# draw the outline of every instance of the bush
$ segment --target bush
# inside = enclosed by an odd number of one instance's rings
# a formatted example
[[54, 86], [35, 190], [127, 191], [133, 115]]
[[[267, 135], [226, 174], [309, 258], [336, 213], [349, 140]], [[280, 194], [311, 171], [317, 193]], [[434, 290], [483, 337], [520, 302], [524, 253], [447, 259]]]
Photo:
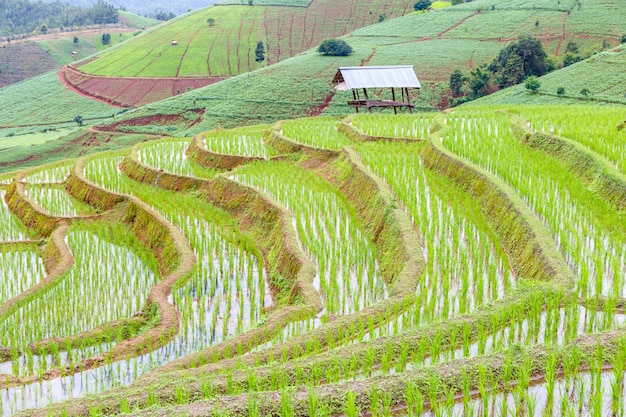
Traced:
[[324, 55], [329, 56], [347, 56], [352, 53], [353, 49], [344, 41], [340, 39], [327, 39], [322, 42], [318, 48], [318, 52]]
[[414, 5], [414, 10], [417, 11], [422, 11], [428, 9], [431, 5], [431, 1], [429, 0], [418, 0]]
[[526, 79], [526, 80], [524, 84], [525, 88], [532, 93], [534, 93], [539, 89], [541, 85], [539, 79], [535, 76], [531, 76]]
[[590, 90], [587, 88], [583, 88], [580, 92], [580, 94], [584, 96], [588, 96], [590, 94]]
[[564, 95], [565, 93], [565, 88], [561, 86], [557, 88], [556, 93], [560, 96]]

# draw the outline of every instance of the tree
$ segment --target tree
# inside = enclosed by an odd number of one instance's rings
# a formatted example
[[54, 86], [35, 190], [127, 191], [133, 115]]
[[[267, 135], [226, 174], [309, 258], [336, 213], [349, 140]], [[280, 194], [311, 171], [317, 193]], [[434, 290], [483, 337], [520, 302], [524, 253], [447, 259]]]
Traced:
[[215, 19], [211, 17], [207, 19], [207, 23], [209, 27], [211, 27], [215, 25]]
[[74, 117], [73, 121], [79, 126], [83, 126], [83, 119], [81, 115], [78, 115]]
[[251, 6], [253, 5], [253, 0], [248, 0], [248, 5]]
[[581, 89], [580, 94], [586, 97], [587, 96], [590, 94], [590, 90], [589, 89], [585, 87], [586, 88]]
[[451, 5], [457, 5], [462, 4], [466, 1], [464, 0], [452, 0], [451, 3]]
[[318, 52], [326, 56], [347, 56], [351, 54], [353, 50], [344, 40], [338, 39], [327, 39], [322, 42], [318, 48]]
[[461, 71], [457, 69], [458, 70], [454, 70], [450, 76], [450, 82], [449, 80], [450, 89], [453, 95], [453, 97], [457, 97], [461, 94], [461, 90], [465, 81]]
[[505, 87], [520, 83], [525, 78], [529, 76], [542, 76], [550, 70], [550, 65], [547, 60], [547, 56], [539, 40], [533, 37], [527, 36], [522, 36], [517, 41], [508, 45], [500, 51], [496, 59], [490, 64], [489, 69], [494, 75], [500, 87]]
[[538, 89], [539, 89], [541, 85], [539, 79], [535, 76], [531, 76], [526, 79], [526, 80], [524, 84], [525, 88], [530, 92], [532, 93], [536, 93]]
[[414, 10], [417, 11], [423, 11], [427, 9], [431, 6], [431, 0], [418, 0], [414, 5]]
[[489, 71], [485, 68], [478, 67], [470, 73], [470, 76], [468, 81], [469, 85], [471, 91], [470, 96], [471, 99], [475, 99], [483, 96], [487, 94], [489, 84], [490, 76]]
[[255, 61], [260, 64], [265, 60], [265, 48], [263, 42], [259, 40], [256, 47], [255, 52]]
[[382, 23], [385, 19], [386, 21], [387, 15], [385, 14], [379, 14], [378, 21], [378, 23]]
[[579, 49], [575, 41], [569, 41], [566, 46], [565, 51], [573, 54], [577, 54], [579, 51]]
[[78, 44], [79, 42], [79, 38], [76, 36], [73, 37], [73, 42], [74, 44]]
[[48, 25], [44, 23], [45, 24], [42, 24], [40, 28], [40, 32], [45, 33], [43, 34], [47, 34], [49, 29]]
[[108, 33], [104, 33], [106, 34], [102, 34], [101, 39], [102, 44], [105, 45], [109, 45], [111, 40], [111, 35]]
[[565, 88], [561, 86], [557, 88], [556, 92], [559, 96], [563, 96], [565, 93]]
[[626, 33], [624, 34], [622, 34], [620, 38], [620, 43], [626, 43]]

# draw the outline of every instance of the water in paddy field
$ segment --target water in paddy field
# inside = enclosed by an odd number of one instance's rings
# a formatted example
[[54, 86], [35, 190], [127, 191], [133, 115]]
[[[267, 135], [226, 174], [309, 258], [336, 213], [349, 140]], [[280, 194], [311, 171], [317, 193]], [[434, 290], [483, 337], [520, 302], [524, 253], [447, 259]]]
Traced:
[[[488, 394], [484, 397], [457, 401], [452, 403], [447, 403], [438, 404], [436, 408], [421, 414], [422, 417], [515, 417], [519, 416], [536, 417], [595, 417], [622, 416], [626, 415], [625, 403], [626, 393], [626, 386], [623, 381], [626, 375], [623, 371], [617, 372], [609, 371], [595, 373], [581, 372], [577, 375], [567, 378], [560, 377], [552, 382], [544, 382], [531, 386], [524, 390], [513, 388], [512, 392]], [[393, 415], [416, 415], [406, 412], [398, 412]]]
[[217, 234], [212, 234], [207, 223], [196, 224], [193, 219], [188, 219], [189, 228], [198, 231], [198, 238], [204, 241], [204, 250], [198, 250], [198, 264], [203, 267], [184, 285], [173, 293], [169, 301], [176, 305], [181, 314], [180, 330], [174, 340], [167, 345], [141, 356], [108, 364], [98, 368], [77, 373], [73, 375], [2, 390], [0, 397], [3, 416], [9, 416], [29, 408], [41, 408], [49, 404], [104, 391], [111, 388], [128, 385], [141, 375], [155, 368], [219, 343], [252, 327], [260, 317], [260, 310], [272, 304], [266, 272], [257, 258], [224, 240]]
[[6, 190], [0, 189], [0, 242], [24, 241], [29, 239], [26, 228], [20, 222], [15, 215], [13, 215], [6, 204], [5, 200]]

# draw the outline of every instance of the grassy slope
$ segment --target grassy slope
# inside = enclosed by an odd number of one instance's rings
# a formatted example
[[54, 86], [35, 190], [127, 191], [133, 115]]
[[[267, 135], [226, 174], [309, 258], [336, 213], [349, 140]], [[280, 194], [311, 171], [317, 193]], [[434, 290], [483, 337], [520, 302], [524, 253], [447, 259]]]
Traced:
[[[531, 104], [535, 105], [546, 104], [587, 102], [604, 104], [609, 103], [626, 104], [626, 46], [621, 46], [612, 50], [597, 54], [588, 59], [547, 75], [540, 77], [541, 86], [537, 94], [529, 94], [522, 85], [514, 86], [478, 100], [474, 104]], [[559, 96], [556, 92], [559, 87], [565, 88], [565, 94]], [[585, 96], [581, 92], [585, 87], [590, 92]]]
[[[114, 45], [132, 37], [134, 32], [162, 22], [120, 10], [121, 24], [126, 27], [126, 32], [112, 33], [110, 46], [103, 46], [101, 42], [101, 34], [97, 31], [56, 33], [45, 36], [38, 36], [32, 39], [21, 42], [5, 43], [0, 47], [0, 88], [44, 73], [58, 68], [73, 61], [83, 59], [101, 50]], [[78, 37], [79, 43], [73, 43], [74, 36]], [[125, 30], [116, 27], [114, 31]]]
[[[355, 29], [376, 22], [382, 13], [392, 18], [412, 11], [412, 2], [407, 0], [394, 0], [386, 2], [379, 0], [360, 1], [354, 0], [345, 1], [340, 5], [331, 0], [307, 0], [271, 1], [272, 6], [264, 6], [256, 0], [253, 7], [237, 4], [207, 8], [174, 20], [159, 29], [139, 37], [125, 46], [102, 55], [97, 59], [79, 67], [88, 74], [101, 75], [161, 77], [186, 76], [232, 76], [258, 68], [254, 53], [257, 41], [263, 41], [266, 46], [266, 63], [274, 63], [316, 46], [324, 39], [344, 35]], [[214, 26], [208, 26], [207, 19], [214, 19]], [[172, 40], [177, 40], [178, 46], [172, 46]]]
[[[346, 38], [356, 51], [351, 56], [343, 58], [322, 57], [311, 50], [283, 62], [160, 102], [129, 113], [121, 118], [170, 114], [179, 114], [194, 108], [204, 111], [200, 124], [194, 127], [176, 126], [167, 132], [176, 135], [192, 134], [219, 126], [226, 127], [267, 122], [323, 112], [336, 114], [353, 112], [345, 104], [346, 94], [334, 95], [329, 83], [338, 66], [359, 65], [362, 61], [370, 64], [411, 63], [416, 65], [416, 71], [424, 86], [423, 98], [428, 99], [428, 86], [439, 80], [446, 80], [451, 70], [459, 67], [466, 71], [493, 57], [504, 44], [500, 39], [480, 40], [492, 36], [493, 27], [486, 24], [474, 26], [490, 16], [494, 26], [508, 18], [517, 21], [502, 36], [513, 38], [520, 33], [516, 27], [535, 29], [535, 21], [540, 20], [539, 28], [548, 29], [547, 17], [560, 13], [567, 30], [565, 39], [561, 33], [552, 31], [543, 36], [547, 46], [552, 45], [554, 54], [559, 45], [573, 38], [581, 46], [600, 42], [604, 38], [616, 44], [618, 33], [626, 32], [626, 16], [624, 11], [611, 9], [618, 0], [610, 0], [601, 6], [585, 5], [580, 11], [575, 8], [569, 13], [555, 10], [557, 5], [567, 11], [568, 3], [563, 1], [560, 5], [532, 0], [525, 1], [518, 12], [503, 9], [511, 3], [501, 2], [492, 12], [490, 0], [480, 0], [431, 13], [415, 14], [387, 21], [356, 31]], [[45, 89], [53, 87], [49, 95], [55, 99], [38, 99], [40, 81], [35, 80], [22, 83], [18, 88], [0, 89], [0, 103], [4, 108], [20, 108], [20, 117], [17, 121], [13, 113], [4, 112], [0, 117], [0, 126], [20, 124], [37, 126], [20, 129], [29, 133], [44, 129], [40, 124], [72, 121], [76, 108], [80, 108], [83, 116], [110, 116], [116, 109], [75, 96], [62, 88], [55, 77], [49, 76]], [[592, 71], [582, 71], [578, 82], [586, 84], [585, 77], [595, 77], [599, 74], [612, 74], [601, 80], [616, 80], [623, 75], [622, 66], [598, 58]], [[619, 83], [603, 93], [608, 97], [620, 97], [623, 93]], [[161, 132], [163, 127], [148, 125], [135, 130], [147, 132]], [[594, 23], [584, 16], [596, 16], [600, 23], [597, 28], [590, 27]], [[544, 96], [549, 101], [567, 102], [567, 98]], [[495, 100], [510, 93], [505, 92], [482, 100]], [[48, 151], [35, 145], [30, 150], [35, 153]], [[595, 81], [591, 88], [592, 96], [601, 93], [593, 88], [600, 85]], [[0, 136], [5, 136], [17, 130], [2, 129]], [[5, 161], [11, 159], [11, 150], [4, 152]], [[579, 64], [561, 71], [571, 71], [584, 64]], [[559, 71], [544, 78], [559, 77]], [[73, 101], [84, 103], [78, 106], [67, 104]], [[560, 81], [546, 92], [554, 92]], [[551, 10], [539, 9], [539, 5], [555, 9]], [[524, 100], [538, 98], [524, 95]], [[483, 11], [479, 14], [475, 13], [477, 8]]]
[[[490, 0], [480, 0], [430, 13], [409, 15], [357, 30], [345, 38], [354, 49], [352, 56], [341, 58], [324, 57], [310, 51], [278, 64], [207, 87], [184, 95], [147, 106], [126, 116], [132, 117], [163, 113], [176, 113], [187, 108], [205, 108], [206, 112], [200, 125], [177, 134], [189, 134], [215, 127], [264, 122], [316, 113], [323, 110], [331, 114], [349, 113], [353, 110], [344, 104], [350, 92], [334, 95], [329, 83], [338, 66], [358, 65], [365, 61], [368, 65], [397, 64], [414, 64], [418, 76], [426, 88], [421, 93], [424, 99], [429, 99], [429, 87], [439, 81], [447, 81], [451, 71], [456, 68], [468, 71], [495, 56], [508, 40], [528, 32], [542, 38], [549, 54], [563, 56], [560, 45], [572, 39], [581, 45], [601, 43], [604, 38], [614, 45], [618, 42], [618, 33], [626, 32], [626, 11], [615, 12], [608, 8], [600, 24], [596, 27], [584, 16], [601, 14], [607, 5], [586, 5], [579, 11], [572, 1], [566, 2], [527, 0], [521, 3], [501, 2], [491, 11], [491, 5], [497, 3]], [[610, 5], [616, 5], [618, 0], [609, 0]], [[332, 98], [329, 108], [324, 104]], [[599, 66], [595, 73], [603, 71]]]

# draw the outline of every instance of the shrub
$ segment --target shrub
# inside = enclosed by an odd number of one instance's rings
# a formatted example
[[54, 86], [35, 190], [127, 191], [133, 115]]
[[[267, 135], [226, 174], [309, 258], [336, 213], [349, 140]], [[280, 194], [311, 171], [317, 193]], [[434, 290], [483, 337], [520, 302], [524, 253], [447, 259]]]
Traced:
[[562, 87], [558, 87], [556, 91], [558, 95], [562, 96], [563, 95], [565, 94], [565, 88], [561, 86]]
[[525, 88], [532, 93], [534, 93], [539, 89], [541, 85], [539, 79], [535, 76], [531, 76], [526, 79], [526, 80], [524, 84]]
[[329, 56], [347, 56], [352, 53], [353, 49], [344, 41], [340, 39], [327, 39], [322, 42], [318, 48], [318, 52], [324, 55]]

